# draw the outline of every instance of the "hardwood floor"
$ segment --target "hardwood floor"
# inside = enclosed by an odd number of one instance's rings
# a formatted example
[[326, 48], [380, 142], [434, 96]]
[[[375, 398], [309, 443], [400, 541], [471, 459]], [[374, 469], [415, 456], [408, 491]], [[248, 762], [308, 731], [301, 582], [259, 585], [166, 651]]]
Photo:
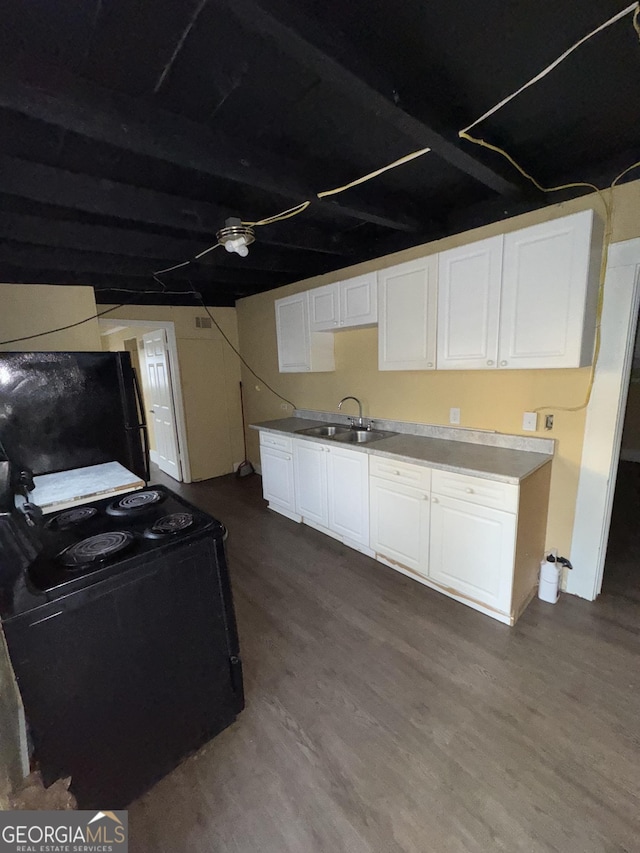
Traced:
[[587, 853], [640, 850], [640, 685], [639, 648], [640, 602], [607, 594], [594, 604], [564, 595], [556, 606], [534, 601], [513, 629], [503, 626], [312, 530], [267, 511], [260, 495], [260, 477], [230, 477], [179, 488], [186, 497], [223, 520], [229, 530], [228, 549], [245, 671], [247, 706], [237, 722], [189, 759], [129, 809], [131, 849], [135, 853], [433, 853], [504, 851]]

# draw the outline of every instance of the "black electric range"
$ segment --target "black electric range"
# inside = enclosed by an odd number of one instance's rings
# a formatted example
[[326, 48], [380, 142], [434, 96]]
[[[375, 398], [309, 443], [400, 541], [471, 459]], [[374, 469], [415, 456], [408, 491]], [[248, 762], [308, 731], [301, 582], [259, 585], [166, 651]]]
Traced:
[[22, 548], [29, 556], [26, 564], [7, 573], [2, 591], [2, 621], [33, 744], [45, 784], [71, 774], [71, 787], [81, 808], [123, 808], [179, 763], [183, 758], [234, 721], [244, 702], [237, 632], [224, 545], [225, 526], [161, 485], [142, 490], [98, 501], [44, 517], [31, 539], [36, 541], [38, 554]]
[[65, 510], [45, 517], [38, 535], [42, 550], [27, 570], [26, 586], [33, 593], [52, 600], [76, 590], [85, 588], [154, 558], [169, 548], [180, 547], [197, 535], [208, 532], [215, 537], [224, 536], [224, 526], [215, 519], [199, 510], [162, 486], [153, 486], [146, 489]]

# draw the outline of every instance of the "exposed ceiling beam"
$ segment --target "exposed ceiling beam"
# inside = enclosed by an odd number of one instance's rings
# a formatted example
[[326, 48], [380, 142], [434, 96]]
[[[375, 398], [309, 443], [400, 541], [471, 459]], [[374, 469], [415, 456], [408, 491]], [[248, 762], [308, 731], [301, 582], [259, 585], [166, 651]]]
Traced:
[[[283, 198], [298, 202], [315, 198], [313, 188], [308, 186], [297, 162], [274, 157], [263, 149], [254, 149], [243, 140], [231, 140], [203, 125], [152, 105], [146, 101], [102, 89], [61, 70], [38, 65], [29, 67], [20, 74], [7, 70], [0, 75], [0, 107], [124, 150], [273, 193], [275, 213]], [[359, 199], [355, 191], [346, 195], [313, 202], [313, 206], [334, 216], [343, 216], [373, 223], [396, 230], [411, 231], [419, 230], [420, 224], [403, 210], [382, 209]], [[252, 219], [254, 212], [242, 211], [244, 217]]]
[[[237, 211], [222, 208], [216, 205], [64, 170], [11, 157], [0, 155], [0, 188], [3, 193], [35, 201], [99, 215], [175, 228], [191, 232], [207, 234], [213, 239], [216, 231], [222, 227], [227, 217], [237, 215]], [[340, 255], [346, 252], [339, 247], [339, 242], [319, 229], [301, 221], [286, 221], [260, 230], [260, 240], [265, 244]]]
[[[0, 263], [27, 269], [46, 269], [91, 274], [96, 273], [141, 278], [147, 280], [149, 287], [158, 287], [152, 276], [152, 271], [163, 266], [162, 260], [143, 260], [93, 252], [82, 252], [71, 250], [28, 245], [10, 242], [0, 242]], [[292, 280], [294, 275], [247, 269], [231, 269], [223, 267], [190, 265], [162, 275], [162, 279], [167, 282], [175, 280], [201, 282], [217, 282], [233, 284], [246, 284], [252, 286], [277, 287]]]
[[[162, 267], [190, 259], [207, 247], [208, 241], [202, 241], [167, 237], [163, 235], [114, 227], [13, 213], [0, 210], [0, 238], [38, 246], [45, 246], [139, 258], [162, 259]], [[291, 250], [287, 251], [268, 247], [256, 242], [252, 247], [246, 259], [219, 249], [203, 257], [200, 262], [204, 266], [226, 267], [238, 270], [254, 269], [272, 272], [294, 273], [301, 277], [305, 274], [312, 274], [315, 268], [301, 252]], [[148, 268], [154, 264], [150, 259]]]
[[[93, 274], [89, 283], [86, 273], [69, 272], [65, 273], [58, 270], [33, 270], [0, 263], [0, 280], [27, 285], [34, 284], [93, 286], [96, 292], [96, 300], [99, 305], [118, 303], [138, 304], [183, 305], [198, 305], [199, 301], [189, 290], [189, 286], [184, 282], [168, 283], [169, 296], [156, 287], [149, 289], [144, 281], [139, 278], [101, 274]], [[207, 284], [199, 282], [196, 287], [208, 306], [234, 306], [236, 299], [269, 289], [251, 285], [215, 283]]]
[[242, 27], [251, 28], [261, 36], [273, 39], [281, 49], [302, 65], [314, 71], [322, 81], [336, 88], [352, 101], [398, 130], [418, 148], [429, 147], [440, 157], [456, 168], [498, 193], [505, 195], [518, 194], [521, 190], [518, 181], [509, 179], [474, 155], [465, 150], [453, 128], [446, 132], [406, 112], [395, 103], [393, 85], [381, 83], [378, 72], [373, 73], [356, 53], [353, 45], [339, 45], [336, 34], [326, 32], [317, 22], [305, 16], [297, 6], [271, 0], [268, 10], [254, 0], [215, 0], [216, 4], [226, 8], [240, 20]]

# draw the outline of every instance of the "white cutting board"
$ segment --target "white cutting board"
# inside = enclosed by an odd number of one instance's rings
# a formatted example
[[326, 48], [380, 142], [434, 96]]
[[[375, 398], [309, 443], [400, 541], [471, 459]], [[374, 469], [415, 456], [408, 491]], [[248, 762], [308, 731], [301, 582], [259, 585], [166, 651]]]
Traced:
[[116, 461], [97, 465], [34, 477], [35, 490], [30, 493], [30, 501], [40, 507], [45, 514], [77, 506], [109, 495], [136, 490], [145, 487], [145, 482]]

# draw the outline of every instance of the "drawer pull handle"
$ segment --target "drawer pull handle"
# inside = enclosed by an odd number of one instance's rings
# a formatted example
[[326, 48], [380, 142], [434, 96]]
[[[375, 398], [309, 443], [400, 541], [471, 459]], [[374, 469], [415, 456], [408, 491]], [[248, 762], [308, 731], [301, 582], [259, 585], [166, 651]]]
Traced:
[[494, 362], [493, 360], [487, 360], [487, 365], [491, 366], [495, 363]]
[[506, 360], [502, 360], [500, 363], [501, 366], [506, 366], [508, 362]]
[[434, 503], [439, 503], [438, 498], [434, 497], [432, 499], [433, 504]]
[[468, 494], [474, 494], [474, 492], [473, 488], [469, 487], [465, 489]]

